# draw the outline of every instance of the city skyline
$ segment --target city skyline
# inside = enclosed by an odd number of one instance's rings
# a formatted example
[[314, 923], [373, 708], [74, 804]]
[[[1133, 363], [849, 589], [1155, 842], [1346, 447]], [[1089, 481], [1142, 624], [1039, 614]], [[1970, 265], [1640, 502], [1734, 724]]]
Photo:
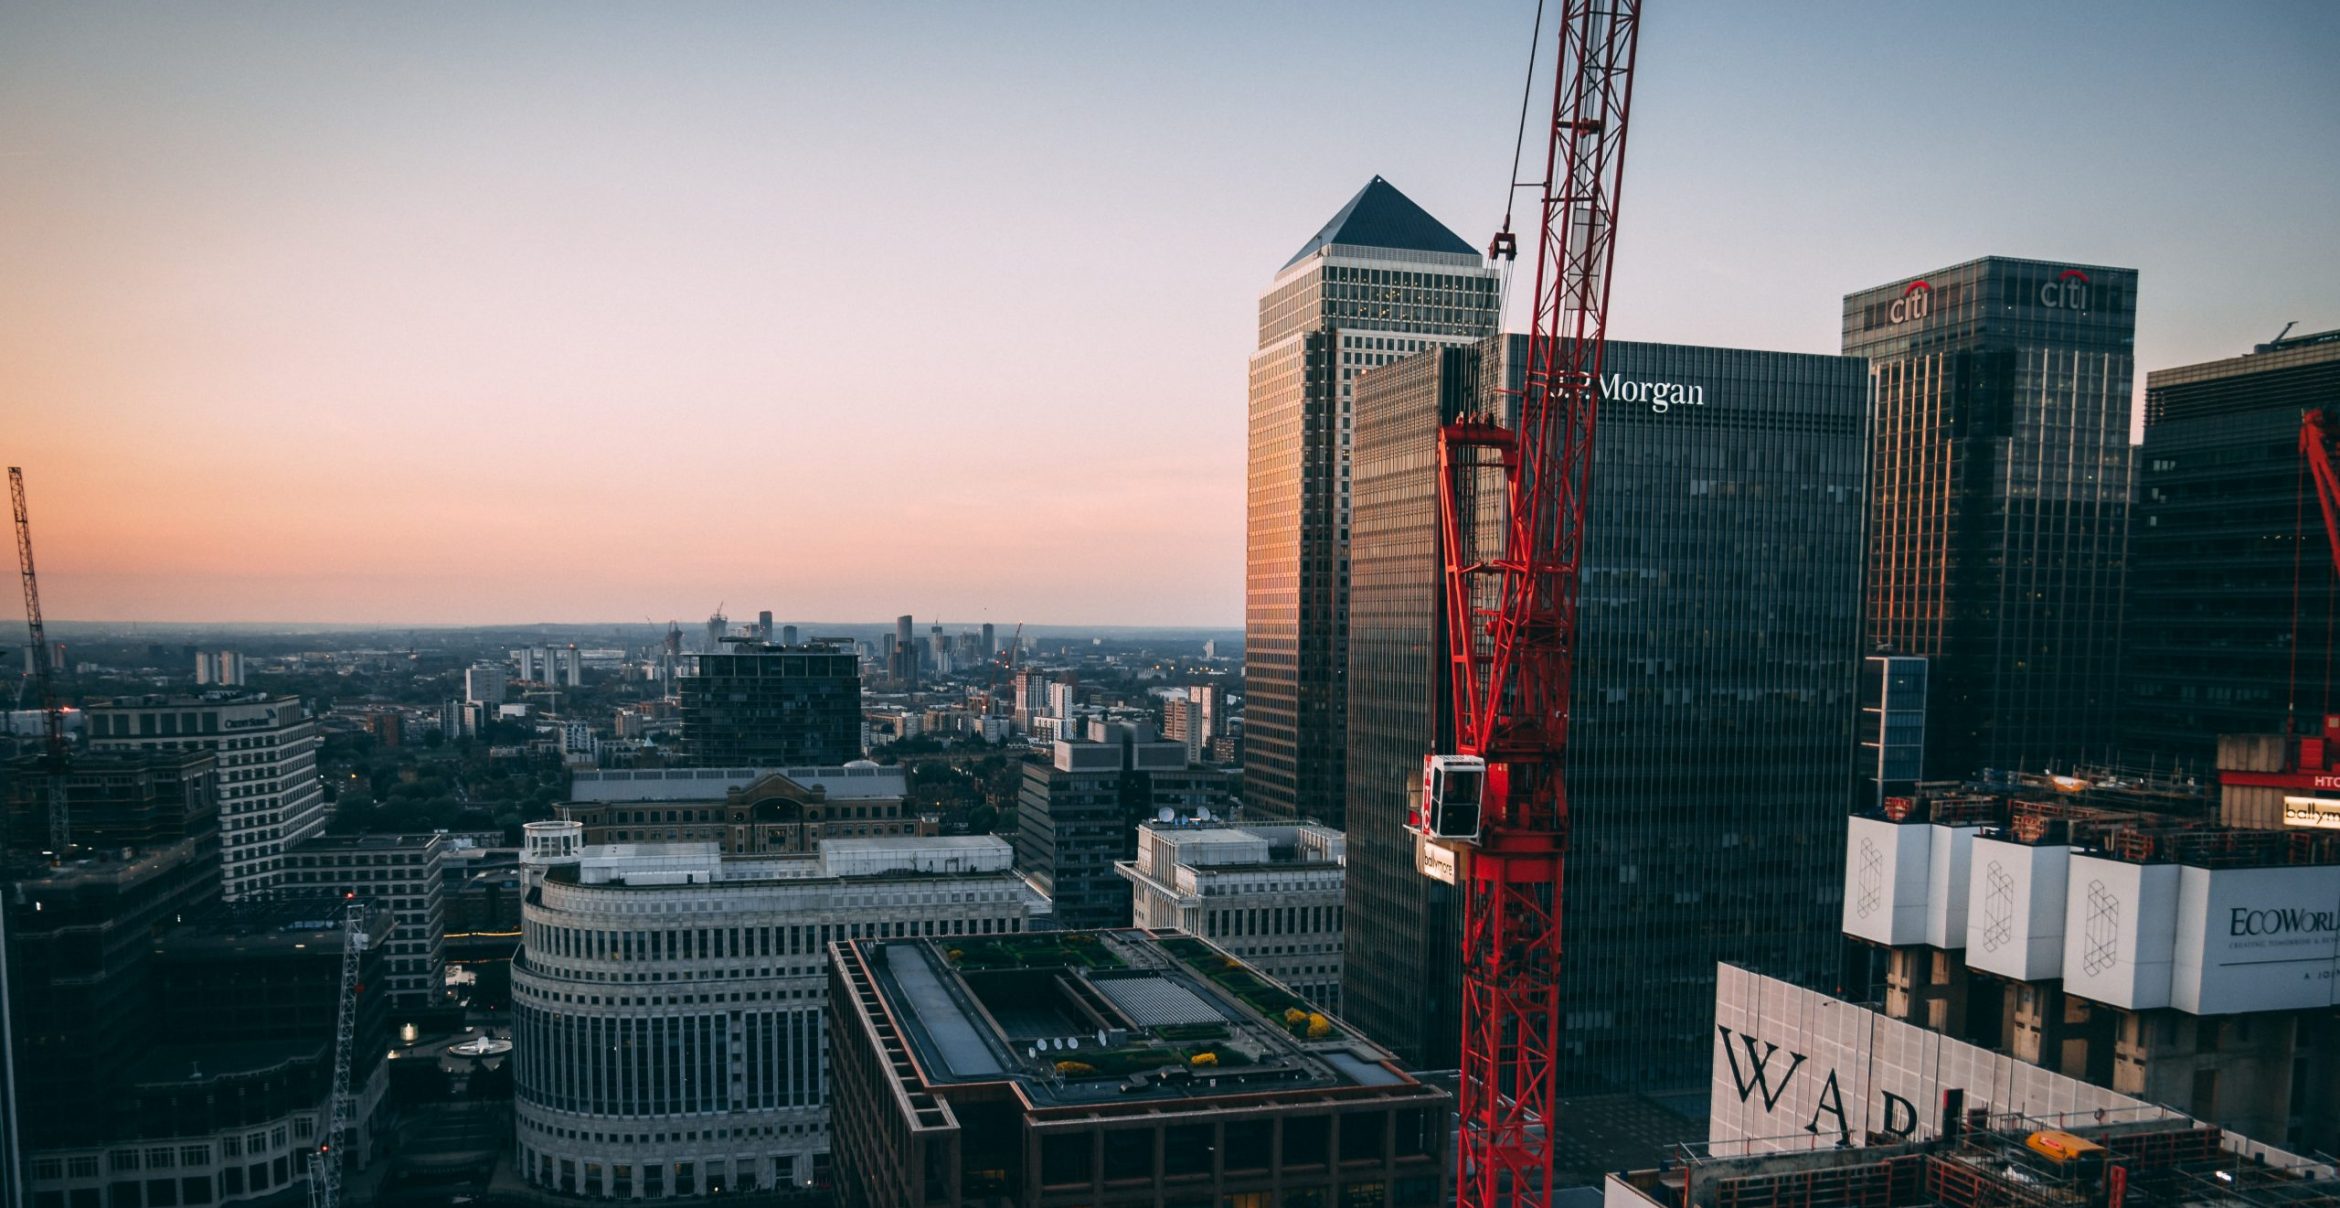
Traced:
[[[62, 620], [470, 624], [619, 620], [754, 596], [809, 616], [943, 614], [1233, 628], [1242, 616], [1244, 360], [1256, 341], [1254, 300], [1296, 245], [1372, 176], [1383, 175], [1475, 245], [1496, 225], [1517, 88], [1529, 4], [1458, 14], [1385, 7], [1105, 11], [1046, 6], [925, 13], [911, 30], [846, 13], [712, 7], [658, 17], [519, 8], [387, 14], [328, 8], [221, 14], [93, 6], [11, 9], [0, 21], [0, 415], [28, 477], [50, 612]], [[1614, 330], [1618, 338], [1833, 353], [1843, 294], [1922, 265], [2000, 254], [2137, 266], [2139, 371], [2231, 357], [2283, 326], [2340, 327], [2326, 295], [2340, 246], [2290, 238], [2340, 203], [2340, 169], [2311, 148], [2340, 142], [2340, 13], [2306, 4], [2208, 10], [2169, 5], [1937, 12], [1679, 5], [1650, 14], [1647, 67]]]

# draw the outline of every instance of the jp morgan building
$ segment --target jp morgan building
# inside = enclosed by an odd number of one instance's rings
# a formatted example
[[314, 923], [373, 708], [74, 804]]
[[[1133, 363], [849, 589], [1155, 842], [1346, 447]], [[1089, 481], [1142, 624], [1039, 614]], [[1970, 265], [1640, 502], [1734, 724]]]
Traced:
[[[1573, 821], [1563, 944], [1564, 1075], [1573, 1088], [1698, 1089], [1705, 1085], [1718, 960], [1817, 979], [1833, 976], [1841, 885], [1841, 821], [1854, 779], [1868, 372], [1859, 358], [1612, 341], [1603, 367], [1568, 769]], [[1454, 891], [1421, 875], [1401, 818], [1424, 751], [1448, 748], [1434, 464], [1436, 422], [1467, 411], [1505, 413], [1522, 376], [1526, 338], [1511, 336], [1417, 356], [1361, 376], [1356, 392], [1348, 710], [1348, 1017], [1378, 1040], [1435, 1069], [1454, 1065], [1459, 1037], [1459, 901]]]

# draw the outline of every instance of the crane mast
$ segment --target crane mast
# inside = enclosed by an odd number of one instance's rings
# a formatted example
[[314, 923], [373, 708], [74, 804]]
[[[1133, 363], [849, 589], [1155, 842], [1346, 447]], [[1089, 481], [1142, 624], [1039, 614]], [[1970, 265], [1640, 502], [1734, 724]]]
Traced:
[[[1464, 900], [1458, 1205], [1473, 1208], [1544, 1202], [1551, 1188], [1557, 1071], [1563, 877], [1570, 822], [1564, 770], [1595, 425], [1640, 6], [1638, 0], [1564, 0], [1558, 26], [1553, 103], [1540, 191], [1542, 228], [1535, 238], [1533, 314], [1520, 390], [1504, 396], [1514, 414], [1470, 416], [1441, 426], [1437, 452], [1453, 754], [1427, 757], [1423, 790], [1408, 823], [1424, 843], [1443, 848]], [[1508, 222], [1489, 254], [1516, 253]]]
[[365, 943], [366, 905], [352, 896], [344, 906], [342, 959], [338, 992], [332, 1078], [327, 1119], [319, 1147], [310, 1156], [310, 1202], [313, 1208], [339, 1208], [345, 1159], [336, 1150], [351, 1125], [353, 1113], [351, 1075], [357, 999], [363, 988], [358, 980]]
[[2336, 570], [2340, 570], [2340, 470], [2335, 469], [2334, 459], [2335, 421], [2322, 407], [2303, 411], [2299, 439], [2299, 447], [2318, 501], [2327, 537], [2327, 542]]
[[52, 859], [64, 859], [70, 847], [70, 828], [66, 778], [68, 752], [63, 723], [63, 707], [56, 690], [39, 597], [26, 494], [20, 467], [10, 467], [8, 471], [16, 541], [28, 628], [30, 655], [43, 718], [45, 743], [42, 763], [46, 781], [47, 811]]

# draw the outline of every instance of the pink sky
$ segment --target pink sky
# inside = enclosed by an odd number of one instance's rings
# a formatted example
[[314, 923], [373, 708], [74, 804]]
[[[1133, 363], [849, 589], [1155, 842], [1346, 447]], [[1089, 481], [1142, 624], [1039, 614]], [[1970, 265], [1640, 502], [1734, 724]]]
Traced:
[[[12, 6], [0, 11], [0, 456], [27, 469], [48, 611], [65, 619], [465, 623], [698, 617], [716, 605], [837, 621], [912, 613], [1041, 623], [1238, 624], [1241, 613], [1244, 371], [1257, 293], [1278, 265], [1367, 177], [1381, 172], [1477, 243], [1499, 213], [1527, 12], [1228, 7], [798, 10], [714, 5], [645, 9]], [[1619, 336], [1833, 352], [1842, 292], [1979, 254], [2050, 255], [2142, 269], [2141, 371], [2241, 351], [2289, 319], [2335, 327], [2335, 86], [2331, 10], [2212, 15], [2123, 5], [2033, 17], [2039, 56], [1993, 50], [2019, 6], [1965, 16], [1833, 7], [1794, 36], [1729, 6], [1682, 5], [1647, 28], [1618, 295]], [[2035, 71], [2086, 32], [2102, 60]], [[1910, 85], [1967, 71], [1971, 90]]]

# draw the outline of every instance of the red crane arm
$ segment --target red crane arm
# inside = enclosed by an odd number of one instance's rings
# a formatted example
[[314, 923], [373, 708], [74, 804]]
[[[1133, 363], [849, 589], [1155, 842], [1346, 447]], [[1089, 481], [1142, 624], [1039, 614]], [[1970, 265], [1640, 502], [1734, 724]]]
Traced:
[[36, 665], [28, 669], [34, 674], [43, 714], [47, 755], [54, 761], [65, 754], [62, 708], [56, 696], [50, 664], [51, 658], [41, 611], [23, 476], [20, 467], [10, 467], [8, 473], [22, 588], [25, 601], [31, 659]]
[[1485, 780], [1477, 836], [1458, 875], [1464, 890], [1464, 973], [1458, 1202], [1466, 1208], [1544, 1202], [1551, 1190], [1556, 1097], [1563, 876], [1570, 813], [1563, 776], [1595, 427], [1640, 8], [1639, 0], [1566, 0], [1560, 19], [1530, 332], [1513, 416], [1475, 416], [1441, 428], [1438, 461], [1447, 631], [1456, 753], [1485, 760]]
[[2314, 484], [2324, 523], [2329, 550], [2336, 572], [2340, 574], [2340, 473], [2334, 467], [2332, 422], [2321, 407], [2303, 412], [2299, 440], [2300, 450]]

